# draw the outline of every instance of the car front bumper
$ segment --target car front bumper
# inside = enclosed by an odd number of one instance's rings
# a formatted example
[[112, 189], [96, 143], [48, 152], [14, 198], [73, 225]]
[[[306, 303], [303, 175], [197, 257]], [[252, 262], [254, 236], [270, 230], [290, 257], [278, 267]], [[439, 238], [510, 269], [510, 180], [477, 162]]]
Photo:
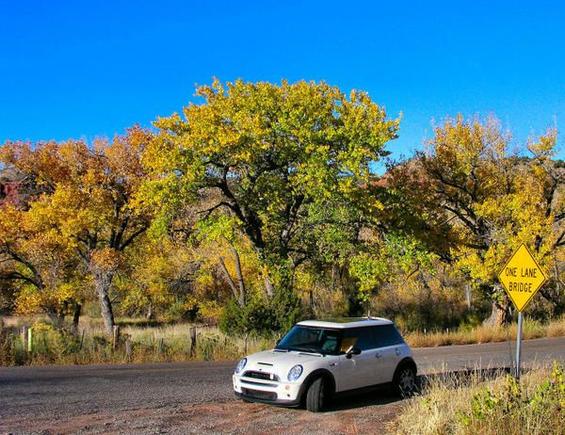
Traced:
[[253, 395], [249, 395], [241, 393], [234, 391], [236, 397], [244, 400], [252, 402], [256, 402], [274, 405], [279, 406], [292, 408], [293, 407], [299, 407], [301, 403], [300, 399], [291, 400], [267, 399], [260, 398]]
[[233, 386], [236, 396], [249, 401], [274, 404], [283, 406], [294, 407], [299, 405], [301, 400], [301, 383], [289, 383], [270, 381], [266, 381], [235, 375], [233, 375]]

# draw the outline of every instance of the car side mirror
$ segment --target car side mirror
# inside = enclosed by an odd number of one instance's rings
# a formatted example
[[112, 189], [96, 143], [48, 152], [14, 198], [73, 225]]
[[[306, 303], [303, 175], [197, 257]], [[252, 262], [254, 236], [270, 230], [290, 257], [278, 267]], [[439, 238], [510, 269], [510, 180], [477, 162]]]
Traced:
[[351, 359], [353, 355], [357, 355], [361, 354], [361, 350], [359, 348], [352, 346], [347, 350], [345, 355], [347, 359]]

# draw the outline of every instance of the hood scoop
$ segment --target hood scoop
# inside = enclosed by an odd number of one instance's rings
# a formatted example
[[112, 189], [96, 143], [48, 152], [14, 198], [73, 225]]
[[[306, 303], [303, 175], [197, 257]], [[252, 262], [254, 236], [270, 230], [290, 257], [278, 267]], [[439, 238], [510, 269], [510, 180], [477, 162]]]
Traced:
[[273, 365], [274, 364], [262, 362], [257, 362], [257, 365], [267, 366], [272, 367]]

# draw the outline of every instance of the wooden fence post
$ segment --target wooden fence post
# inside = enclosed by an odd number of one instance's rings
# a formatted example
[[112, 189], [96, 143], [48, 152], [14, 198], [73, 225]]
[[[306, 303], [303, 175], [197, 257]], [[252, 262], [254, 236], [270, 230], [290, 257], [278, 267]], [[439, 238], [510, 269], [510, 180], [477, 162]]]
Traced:
[[25, 351], [27, 351], [28, 327], [24, 325], [24, 326], [21, 327], [21, 337], [23, 349]]
[[244, 342], [244, 354], [247, 355], [248, 351], [248, 335], [250, 334], [246, 333], [245, 335]]
[[130, 335], [126, 335], [125, 346], [126, 360], [127, 362], [131, 362], [132, 356], [132, 344], [131, 337]]
[[120, 328], [118, 325], [114, 325], [113, 328], [113, 341], [112, 346], [113, 344], [113, 349], [114, 351], [117, 347], [119, 342], [120, 334]]
[[32, 334], [33, 328], [30, 327], [28, 330], [27, 343], [27, 351], [31, 353], [33, 349], [33, 336]]
[[197, 337], [197, 328], [195, 327], [191, 327], [190, 330], [190, 337], [191, 341], [190, 346], [190, 357], [194, 357], [196, 353]]

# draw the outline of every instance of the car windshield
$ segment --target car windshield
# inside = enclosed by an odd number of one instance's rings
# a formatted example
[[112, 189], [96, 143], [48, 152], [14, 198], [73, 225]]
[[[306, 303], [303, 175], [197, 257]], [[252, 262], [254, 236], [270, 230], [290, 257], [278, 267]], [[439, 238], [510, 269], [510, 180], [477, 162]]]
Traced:
[[287, 333], [277, 345], [275, 349], [293, 351], [311, 352], [324, 354], [337, 355], [340, 353], [341, 331], [332, 329], [313, 327], [300, 326], [296, 325]]

